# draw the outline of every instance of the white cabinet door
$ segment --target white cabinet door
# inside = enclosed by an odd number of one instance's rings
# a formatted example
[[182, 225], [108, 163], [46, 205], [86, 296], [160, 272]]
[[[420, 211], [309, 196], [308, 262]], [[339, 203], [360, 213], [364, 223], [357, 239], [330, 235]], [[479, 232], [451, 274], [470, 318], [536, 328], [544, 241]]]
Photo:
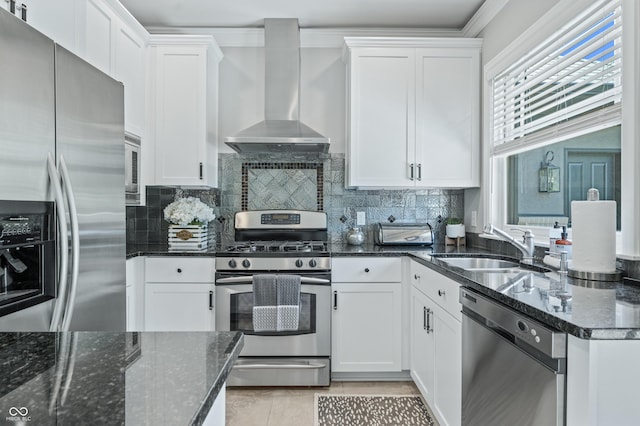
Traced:
[[435, 338], [435, 367], [434, 371], [433, 398], [431, 402], [431, 408], [441, 425], [461, 425], [461, 408], [462, 386], [461, 370], [462, 366], [461, 355], [461, 341], [462, 337], [461, 322], [436, 305], [433, 309], [432, 322], [432, 333]]
[[466, 187], [479, 186], [479, 120], [480, 66], [479, 49], [422, 48], [416, 50], [416, 157], [418, 186], [445, 187]]
[[397, 372], [401, 370], [401, 283], [333, 283], [334, 300], [332, 324], [332, 372]]
[[115, 39], [115, 56], [114, 60], [113, 77], [123, 83], [124, 87], [125, 109], [125, 130], [140, 137], [144, 136], [145, 118], [145, 87], [146, 41], [135, 32], [125, 25], [119, 25], [116, 30]]
[[140, 331], [144, 330], [144, 281], [145, 257], [135, 257], [126, 260], [126, 310], [127, 314], [126, 323], [127, 331]]
[[104, 3], [96, 0], [88, 0], [86, 3], [85, 20], [86, 30], [84, 34], [84, 59], [102, 71], [107, 74], [112, 75], [113, 49], [113, 31], [116, 26], [114, 22], [116, 18]]
[[145, 287], [145, 331], [215, 331], [214, 318], [214, 285], [198, 283], [147, 283]]
[[[24, 3], [27, 5], [27, 23], [73, 53], [78, 54], [78, 36], [81, 29], [82, 28], [77, 20], [81, 10], [78, 6], [77, 0], [26, 0], [17, 4]], [[6, 5], [5, 1], [0, 1], [1, 5]], [[18, 11], [17, 16], [21, 15]]]
[[432, 302], [428, 298], [414, 287], [412, 287], [411, 294], [412, 294], [411, 349], [411, 364], [410, 373], [416, 385], [421, 392], [426, 401], [431, 405], [434, 399], [433, 395], [435, 368], [435, 335], [431, 332], [430, 323], [431, 308]]
[[[217, 93], [213, 93], [208, 86], [208, 75], [217, 76], [216, 70], [219, 59], [209, 61], [209, 48], [213, 49], [213, 38], [204, 36], [189, 36], [184, 40], [179, 36], [175, 36], [175, 40], [168, 36], [156, 37], [152, 36], [150, 40], [151, 52], [151, 73], [153, 78], [150, 96], [153, 120], [152, 136], [155, 144], [155, 185], [182, 185], [213, 186], [217, 185], [217, 140], [208, 140], [209, 133], [215, 139], [216, 129], [210, 129], [208, 117], [217, 112]], [[215, 82], [211, 82], [212, 87], [217, 87]]]
[[348, 124], [349, 141], [347, 151], [347, 161], [348, 167], [347, 186], [364, 186], [373, 187], [396, 186], [413, 186], [409, 167], [414, 156], [415, 84], [415, 62], [413, 49], [393, 49], [357, 49], [350, 57]]

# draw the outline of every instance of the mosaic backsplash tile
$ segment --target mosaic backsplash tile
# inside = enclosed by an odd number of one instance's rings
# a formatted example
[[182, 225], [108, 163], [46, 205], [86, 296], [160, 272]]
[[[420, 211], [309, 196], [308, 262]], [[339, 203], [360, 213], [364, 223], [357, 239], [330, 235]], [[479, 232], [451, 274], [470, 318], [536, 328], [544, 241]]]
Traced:
[[287, 162], [242, 162], [241, 210], [288, 209], [311, 210], [323, 211], [324, 187], [323, 163]]

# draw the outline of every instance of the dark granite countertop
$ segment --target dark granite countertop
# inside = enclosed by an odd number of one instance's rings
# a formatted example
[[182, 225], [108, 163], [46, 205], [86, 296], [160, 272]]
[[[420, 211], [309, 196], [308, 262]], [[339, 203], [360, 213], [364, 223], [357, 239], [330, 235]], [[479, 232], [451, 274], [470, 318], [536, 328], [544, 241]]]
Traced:
[[[328, 246], [332, 257], [373, 256], [407, 256], [466, 286], [482, 293], [550, 326], [583, 339], [624, 340], [640, 340], [640, 286], [627, 280], [608, 283], [567, 278], [555, 272], [546, 272], [539, 268], [547, 265], [537, 264], [538, 269], [525, 272], [469, 272], [448, 265], [431, 254], [473, 254], [496, 257], [484, 249], [438, 245], [430, 246], [379, 246], [368, 243], [358, 246], [332, 243]], [[150, 249], [141, 249], [140, 255], [202, 255], [215, 256], [215, 249], [204, 253], [168, 253], [165, 244], [163, 253], [160, 246]]]
[[214, 402], [243, 346], [243, 334], [235, 332], [134, 333], [128, 332], [70, 332], [66, 333], [0, 333], [0, 423], [6, 419], [8, 424], [54, 425], [59, 424], [126, 425], [201, 425]]
[[640, 286], [630, 280], [611, 282], [588, 281], [570, 278], [555, 271], [546, 272], [539, 269], [540, 265], [535, 265], [535, 269], [530, 269], [525, 265], [521, 271], [497, 272], [466, 271], [460, 268], [449, 266], [439, 258], [431, 254], [409, 253], [412, 258], [463, 285], [467, 286], [550, 326], [580, 338], [598, 340], [631, 340], [640, 339]]

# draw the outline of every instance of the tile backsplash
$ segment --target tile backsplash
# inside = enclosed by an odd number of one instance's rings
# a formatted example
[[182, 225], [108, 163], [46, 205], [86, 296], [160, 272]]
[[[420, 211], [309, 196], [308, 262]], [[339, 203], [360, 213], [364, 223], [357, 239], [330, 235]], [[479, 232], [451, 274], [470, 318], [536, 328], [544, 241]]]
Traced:
[[[341, 243], [347, 230], [355, 224], [357, 212], [364, 212], [367, 225], [363, 226], [367, 242], [373, 242], [373, 224], [379, 222], [386, 223], [391, 219], [398, 223], [429, 223], [434, 229], [436, 243], [444, 243], [446, 218], [464, 216], [463, 191], [439, 189], [360, 190], [344, 188], [345, 168], [344, 154], [332, 154], [319, 159], [317, 155], [306, 158], [276, 158], [272, 155], [258, 155], [220, 154], [219, 159], [219, 188], [209, 189], [199, 189], [153, 186], [146, 187], [146, 206], [127, 206], [127, 243], [166, 243], [168, 224], [163, 218], [163, 209], [177, 198], [189, 196], [199, 197], [203, 202], [214, 209], [216, 220], [209, 224], [210, 240], [226, 245], [234, 241], [233, 221], [235, 212], [242, 210], [281, 208], [317, 210], [327, 211], [330, 242]], [[467, 233], [467, 246], [487, 248], [496, 253], [519, 257], [520, 252], [508, 243], [481, 238], [476, 234]], [[623, 270], [625, 276], [640, 278], [640, 262], [618, 259], [618, 269]], [[537, 247], [535, 257], [541, 259], [544, 255], [544, 248]]]
[[221, 244], [233, 242], [233, 218], [236, 211], [258, 209], [283, 208], [327, 211], [329, 236], [331, 242], [342, 242], [346, 231], [355, 224], [356, 212], [364, 212], [367, 225], [363, 226], [367, 241], [372, 241], [372, 224], [392, 220], [398, 223], [430, 223], [434, 230], [436, 242], [444, 242], [444, 221], [449, 217], [464, 217], [463, 191], [438, 189], [360, 190], [344, 188], [345, 166], [344, 154], [332, 154], [320, 158], [316, 155], [307, 157], [279, 158], [265, 154], [240, 155], [236, 154], [220, 154], [219, 159], [219, 188], [207, 190], [152, 186], [147, 188], [146, 206], [127, 206], [127, 242], [157, 243], [166, 242], [167, 224], [163, 218], [163, 209], [177, 198], [184, 196], [195, 196], [214, 208], [217, 218], [210, 226], [210, 232]]

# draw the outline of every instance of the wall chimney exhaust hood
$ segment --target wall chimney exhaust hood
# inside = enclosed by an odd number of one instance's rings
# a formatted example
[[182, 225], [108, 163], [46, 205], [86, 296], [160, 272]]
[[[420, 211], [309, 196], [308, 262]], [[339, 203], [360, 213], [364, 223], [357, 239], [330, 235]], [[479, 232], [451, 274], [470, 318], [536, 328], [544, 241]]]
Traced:
[[243, 130], [234, 136], [225, 138], [225, 143], [239, 153], [327, 153], [329, 148], [329, 139], [299, 121], [300, 71], [300, 47], [298, 19], [268, 18], [264, 20], [265, 42], [265, 120]]

